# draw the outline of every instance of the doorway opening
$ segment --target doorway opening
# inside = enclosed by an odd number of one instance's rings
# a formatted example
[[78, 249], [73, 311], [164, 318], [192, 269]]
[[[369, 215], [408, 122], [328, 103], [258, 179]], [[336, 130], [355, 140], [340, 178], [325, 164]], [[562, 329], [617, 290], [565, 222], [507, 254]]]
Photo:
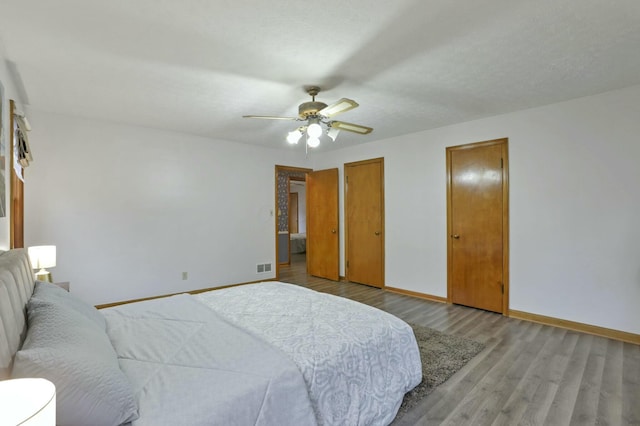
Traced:
[[288, 208], [289, 228], [289, 265], [290, 267], [306, 271], [306, 251], [307, 244], [306, 221], [306, 178], [289, 176], [289, 204]]
[[[308, 169], [283, 166], [276, 166], [276, 200], [277, 216], [275, 220], [276, 261], [276, 279], [280, 279], [280, 273], [282, 269], [296, 267], [304, 268], [307, 275], [339, 281], [339, 242], [338, 179], [339, 173], [337, 168], [315, 171]], [[289, 219], [290, 203], [291, 198], [298, 198], [298, 217], [297, 224], [299, 232], [303, 220], [306, 237], [304, 249], [294, 249], [293, 257], [291, 252], [292, 244], [290, 227], [293, 226]], [[304, 205], [305, 211], [304, 220], [301, 213], [300, 190], [297, 196], [291, 196], [291, 187], [295, 187], [296, 183], [292, 186], [291, 182], [299, 182], [304, 179], [305, 190], [304, 195], [305, 201]], [[296, 253], [304, 250], [304, 253]]]
[[[313, 169], [276, 165], [275, 172], [275, 195], [276, 215], [275, 219], [276, 265], [276, 280], [280, 275], [280, 268], [291, 268], [295, 262], [295, 267], [302, 267], [306, 272], [306, 248], [303, 253], [297, 253], [300, 249], [301, 228], [306, 232], [306, 175]], [[292, 234], [296, 238], [294, 253], [291, 252], [292, 244]], [[292, 200], [297, 200], [297, 209], [292, 204]], [[292, 227], [297, 227], [297, 232], [293, 232]]]

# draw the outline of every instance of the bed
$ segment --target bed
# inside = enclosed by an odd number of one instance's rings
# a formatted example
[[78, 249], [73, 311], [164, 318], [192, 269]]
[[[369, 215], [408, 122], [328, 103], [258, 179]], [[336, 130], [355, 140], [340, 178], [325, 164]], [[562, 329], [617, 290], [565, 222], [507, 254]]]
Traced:
[[306, 233], [290, 233], [290, 248], [292, 254], [302, 253], [306, 253]]
[[0, 377], [44, 377], [56, 384], [58, 405], [57, 420], [60, 425], [101, 424], [162, 425], [277, 425], [388, 424], [393, 420], [405, 393], [422, 380], [419, 353], [411, 328], [396, 317], [362, 304], [289, 284], [271, 282], [241, 286], [193, 295], [184, 294], [124, 305], [99, 311], [54, 285], [35, 282], [25, 250], [12, 250], [0, 254]]

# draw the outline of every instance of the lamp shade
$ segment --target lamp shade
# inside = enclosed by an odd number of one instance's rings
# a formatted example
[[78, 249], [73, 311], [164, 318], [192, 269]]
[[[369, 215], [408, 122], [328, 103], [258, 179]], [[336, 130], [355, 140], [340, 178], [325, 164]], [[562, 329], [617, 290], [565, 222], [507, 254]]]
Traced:
[[45, 379], [39, 378], [23, 378], [17, 379], [0, 381], [0, 424], [34, 426], [54, 426], [56, 423], [56, 396], [55, 387], [53, 383]]
[[33, 269], [41, 269], [55, 267], [56, 265], [56, 245], [47, 245], [45, 246], [33, 246], [28, 248], [28, 252]]
[[336, 138], [338, 135], [340, 131], [340, 130], [336, 128], [331, 127], [327, 129], [327, 134], [335, 143]]
[[297, 144], [302, 135], [302, 134], [299, 130], [295, 130], [293, 131], [288, 133], [287, 139], [288, 143], [293, 144]]

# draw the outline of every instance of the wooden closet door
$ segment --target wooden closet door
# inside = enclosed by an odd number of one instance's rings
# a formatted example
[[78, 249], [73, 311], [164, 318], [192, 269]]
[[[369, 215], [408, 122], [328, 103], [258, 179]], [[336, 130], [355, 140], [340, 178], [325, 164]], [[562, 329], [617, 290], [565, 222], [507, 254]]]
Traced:
[[345, 246], [346, 258], [346, 273], [348, 281], [384, 288], [384, 189], [383, 158], [359, 162], [345, 164], [345, 178], [346, 242]]
[[507, 207], [505, 197], [505, 180], [506, 140], [500, 140], [449, 148], [447, 149], [449, 180], [449, 257], [448, 255], [450, 302], [500, 313], [504, 312], [505, 298], [504, 293], [506, 256], [505, 237], [505, 215]]

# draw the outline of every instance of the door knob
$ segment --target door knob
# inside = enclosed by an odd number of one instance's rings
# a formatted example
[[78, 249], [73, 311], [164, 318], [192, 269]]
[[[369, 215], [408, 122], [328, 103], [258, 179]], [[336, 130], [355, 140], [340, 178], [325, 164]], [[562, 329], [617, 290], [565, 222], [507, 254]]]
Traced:
[[450, 236], [455, 239], [459, 239], [461, 237], [457, 234], [454, 234]]
[[331, 233], [332, 232], [334, 235], [336, 233], [336, 229], [332, 229]]
[[379, 231], [375, 231], [375, 235], [377, 236], [381, 234], [380, 233]]

